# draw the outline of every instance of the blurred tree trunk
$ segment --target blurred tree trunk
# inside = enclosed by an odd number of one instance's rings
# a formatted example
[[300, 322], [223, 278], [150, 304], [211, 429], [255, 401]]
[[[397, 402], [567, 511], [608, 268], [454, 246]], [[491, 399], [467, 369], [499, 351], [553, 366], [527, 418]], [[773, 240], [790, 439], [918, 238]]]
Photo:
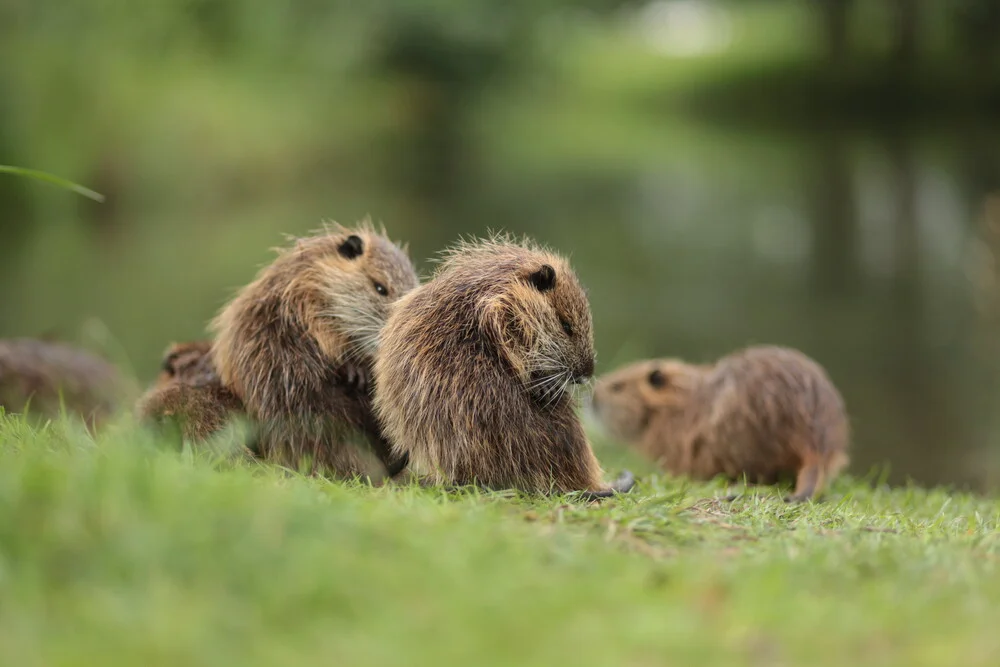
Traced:
[[894, 18], [893, 27], [893, 51], [892, 55], [897, 64], [905, 68], [911, 68], [917, 58], [920, 24], [920, 0], [892, 0]]
[[820, 6], [823, 38], [827, 57], [829, 61], [836, 63], [843, 61], [847, 55], [849, 43], [849, 32], [850, 15], [854, 0], [818, 0]]

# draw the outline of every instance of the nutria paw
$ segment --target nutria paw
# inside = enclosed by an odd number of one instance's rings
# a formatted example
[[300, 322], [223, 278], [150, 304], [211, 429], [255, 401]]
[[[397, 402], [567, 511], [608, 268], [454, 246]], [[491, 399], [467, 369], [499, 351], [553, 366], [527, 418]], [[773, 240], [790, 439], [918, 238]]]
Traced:
[[344, 369], [344, 373], [347, 386], [356, 389], [359, 393], [363, 394], [367, 391], [368, 383], [368, 372], [361, 366], [351, 363], [346, 363]]

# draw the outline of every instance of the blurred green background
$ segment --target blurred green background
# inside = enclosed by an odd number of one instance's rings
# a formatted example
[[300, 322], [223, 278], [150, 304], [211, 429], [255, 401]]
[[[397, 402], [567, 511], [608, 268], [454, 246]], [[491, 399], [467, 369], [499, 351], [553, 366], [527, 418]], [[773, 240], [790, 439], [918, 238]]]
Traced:
[[888, 461], [889, 479], [993, 489], [1000, 485], [1000, 305], [996, 259], [1000, 246], [1000, 5], [993, 0], [786, 0], [623, 2], [612, 0], [428, 0], [368, 1], [195, 0], [50, 2], [0, 0], [0, 163], [49, 170], [106, 194], [104, 205], [25, 178], [0, 177], [0, 336], [49, 336], [101, 345], [148, 382], [168, 341], [203, 337], [206, 322], [235, 289], [249, 280], [287, 233], [305, 233], [326, 218], [348, 223], [369, 214], [409, 247], [419, 266], [458, 236], [502, 229], [528, 234], [568, 254], [591, 292], [601, 372], [642, 356], [677, 355], [704, 361], [751, 342], [796, 345], [824, 364], [846, 397], [856, 432], [852, 471], [860, 475]]

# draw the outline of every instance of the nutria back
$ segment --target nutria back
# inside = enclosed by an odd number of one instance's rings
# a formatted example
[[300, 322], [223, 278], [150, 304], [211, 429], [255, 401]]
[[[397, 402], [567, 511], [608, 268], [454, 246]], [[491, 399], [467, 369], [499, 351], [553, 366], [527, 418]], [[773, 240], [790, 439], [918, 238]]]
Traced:
[[516, 488], [533, 492], [603, 490], [602, 473], [575, 412], [572, 387], [592, 376], [594, 364], [592, 320], [588, 299], [566, 259], [529, 243], [500, 237], [487, 241], [462, 243], [447, 252], [432, 279], [397, 302], [383, 332], [375, 370], [375, 409], [397, 454], [408, 454], [411, 468], [438, 484], [478, 484], [492, 488]]
[[775, 346], [754, 346], [732, 354], [711, 365], [688, 364], [676, 359], [648, 360], [632, 364], [599, 378], [591, 403], [598, 418], [611, 435], [633, 445], [672, 472], [707, 479], [721, 474], [736, 480], [744, 475], [751, 481], [773, 483], [785, 476], [797, 477], [795, 500], [817, 494], [848, 462], [850, 431], [843, 398], [819, 364], [797, 350]]
[[297, 468], [307, 463], [311, 470], [339, 476], [378, 475], [391, 464], [387, 446], [371, 410], [370, 376], [378, 338], [393, 302], [418, 284], [417, 274], [405, 251], [366, 222], [352, 229], [334, 225], [311, 237], [298, 239], [286, 248], [223, 308], [211, 326], [216, 335], [210, 356], [223, 384], [240, 399], [247, 413], [260, 428], [262, 454], [276, 462]]
[[129, 391], [129, 385], [113, 364], [91, 353], [70, 345], [33, 339], [0, 339], [0, 405], [9, 413], [27, 411], [49, 418], [55, 418], [60, 414], [62, 404], [69, 413], [80, 415], [92, 428], [98, 426], [116, 410]]

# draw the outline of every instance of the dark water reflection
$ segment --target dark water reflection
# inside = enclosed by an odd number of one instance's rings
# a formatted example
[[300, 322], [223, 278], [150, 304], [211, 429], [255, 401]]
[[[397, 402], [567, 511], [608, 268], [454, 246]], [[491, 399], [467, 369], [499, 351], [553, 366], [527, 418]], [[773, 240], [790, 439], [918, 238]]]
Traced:
[[143, 225], [125, 223], [112, 237], [72, 223], [79, 212], [50, 215], [1, 251], [4, 307], [0, 311], [0, 335], [29, 335], [52, 331], [74, 336], [89, 317], [102, 321], [142, 378], [152, 377], [159, 354], [167, 341], [200, 336], [205, 323], [232, 288], [246, 281], [285, 232], [304, 232], [325, 216], [347, 221], [367, 213], [385, 221], [394, 237], [408, 240], [414, 258], [427, 258], [460, 234], [481, 234], [491, 228], [527, 233], [569, 254], [591, 294], [601, 372], [641, 356], [676, 355], [705, 361], [752, 342], [797, 346], [824, 364], [846, 397], [856, 432], [852, 472], [864, 475], [873, 465], [890, 462], [892, 480], [992, 488], [1000, 483], [1000, 420], [996, 419], [1000, 369], [995, 253], [1000, 249], [1000, 211], [988, 222], [985, 201], [1000, 166], [988, 143], [946, 138], [881, 137], [872, 141], [826, 135], [806, 140], [783, 140], [774, 151], [766, 141], [724, 154], [688, 148], [601, 167], [600, 163], [477, 165], [454, 188], [423, 196], [374, 177], [336, 175], [322, 185], [256, 199], [250, 192], [243, 206], [217, 209], [194, 200], [135, 204], [122, 215], [142, 218]]

